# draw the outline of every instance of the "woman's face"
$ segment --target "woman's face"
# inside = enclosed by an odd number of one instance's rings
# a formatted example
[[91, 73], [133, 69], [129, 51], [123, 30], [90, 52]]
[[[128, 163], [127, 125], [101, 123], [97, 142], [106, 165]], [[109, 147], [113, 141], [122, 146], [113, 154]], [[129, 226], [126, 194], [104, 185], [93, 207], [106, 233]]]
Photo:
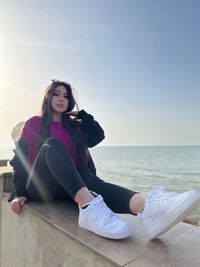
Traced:
[[53, 115], [60, 115], [67, 110], [69, 103], [69, 96], [67, 90], [63, 85], [58, 85], [60, 86], [57, 86], [53, 94], [51, 101], [51, 108], [53, 112]]

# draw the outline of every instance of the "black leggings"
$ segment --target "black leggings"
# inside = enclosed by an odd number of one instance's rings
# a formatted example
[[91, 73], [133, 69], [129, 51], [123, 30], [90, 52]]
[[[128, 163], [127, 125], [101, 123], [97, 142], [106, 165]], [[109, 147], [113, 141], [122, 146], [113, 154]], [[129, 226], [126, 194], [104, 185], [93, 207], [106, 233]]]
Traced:
[[104, 201], [110, 209], [117, 213], [132, 213], [129, 207], [129, 203], [132, 196], [136, 193], [126, 188], [113, 184], [104, 181], [90, 172], [89, 169], [86, 174], [81, 177], [68, 152], [63, 143], [55, 138], [48, 138], [41, 148], [30, 172], [27, 182], [26, 187], [28, 198], [36, 200], [48, 201], [55, 199], [59, 200], [68, 198], [74, 199], [75, 195], [81, 188], [86, 187], [91, 191], [95, 192], [103, 197]]

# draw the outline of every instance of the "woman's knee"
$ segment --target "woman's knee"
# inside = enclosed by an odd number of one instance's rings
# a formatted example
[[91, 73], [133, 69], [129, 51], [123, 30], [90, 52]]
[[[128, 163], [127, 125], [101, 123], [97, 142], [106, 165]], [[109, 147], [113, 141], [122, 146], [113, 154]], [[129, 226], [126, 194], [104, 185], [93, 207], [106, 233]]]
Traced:
[[69, 153], [65, 146], [59, 139], [53, 137], [49, 137], [51, 138], [48, 138], [45, 142], [42, 147], [46, 154], [48, 154], [49, 151], [52, 155], [52, 152], [55, 152], [59, 154], [60, 156], [60, 154], [64, 155], [68, 158], [69, 157]]
[[50, 146], [52, 148], [54, 148], [60, 151], [60, 150], [65, 149], [65, 147], [63, 143], [58, 139], [54, 137], [51, 137], [47, 139], [44, 144]]

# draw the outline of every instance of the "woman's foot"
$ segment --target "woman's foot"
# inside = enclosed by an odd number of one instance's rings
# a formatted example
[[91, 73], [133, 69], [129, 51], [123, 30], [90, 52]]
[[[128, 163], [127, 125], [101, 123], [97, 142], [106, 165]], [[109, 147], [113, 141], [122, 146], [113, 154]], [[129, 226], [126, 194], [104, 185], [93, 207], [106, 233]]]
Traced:
[[181, 194], [175, 194], [164, 191], [162, 187], [153, 191], [148, 194], [146, 200], [144, 210], [139, 214], [140, 218], [149, 237], [149, 239], [153, 239], [163, 234], [173, 226], [181, 221], [193, 211], [200, 206], [200, 193], [194, 190], [187, 191]]
[[79, 220], [78, 222], [80, 227], [84, 229], [88, 230], [96, 234], [107, 238], [114, 239], [122, 239], [128, 237], [131, 233], [131, 229], [127, 222], [123, 220], [110, 210], [104, 202], [102, 197], [99, 195], [89, 203], [87, 204], [85, 208], [79, 206]]

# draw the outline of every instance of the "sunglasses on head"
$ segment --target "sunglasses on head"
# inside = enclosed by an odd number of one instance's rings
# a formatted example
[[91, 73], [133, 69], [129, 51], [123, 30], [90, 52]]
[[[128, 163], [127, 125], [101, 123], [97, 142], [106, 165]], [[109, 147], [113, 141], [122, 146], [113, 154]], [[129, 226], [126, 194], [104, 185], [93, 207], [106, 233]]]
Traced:
[[71, 87], [71, 84], [67, 82], [58, 80], [56, 79], [51, 79], [51, 80], [50, 84], [55, 83], [57, 83], [66, 84], [66, 85]]

